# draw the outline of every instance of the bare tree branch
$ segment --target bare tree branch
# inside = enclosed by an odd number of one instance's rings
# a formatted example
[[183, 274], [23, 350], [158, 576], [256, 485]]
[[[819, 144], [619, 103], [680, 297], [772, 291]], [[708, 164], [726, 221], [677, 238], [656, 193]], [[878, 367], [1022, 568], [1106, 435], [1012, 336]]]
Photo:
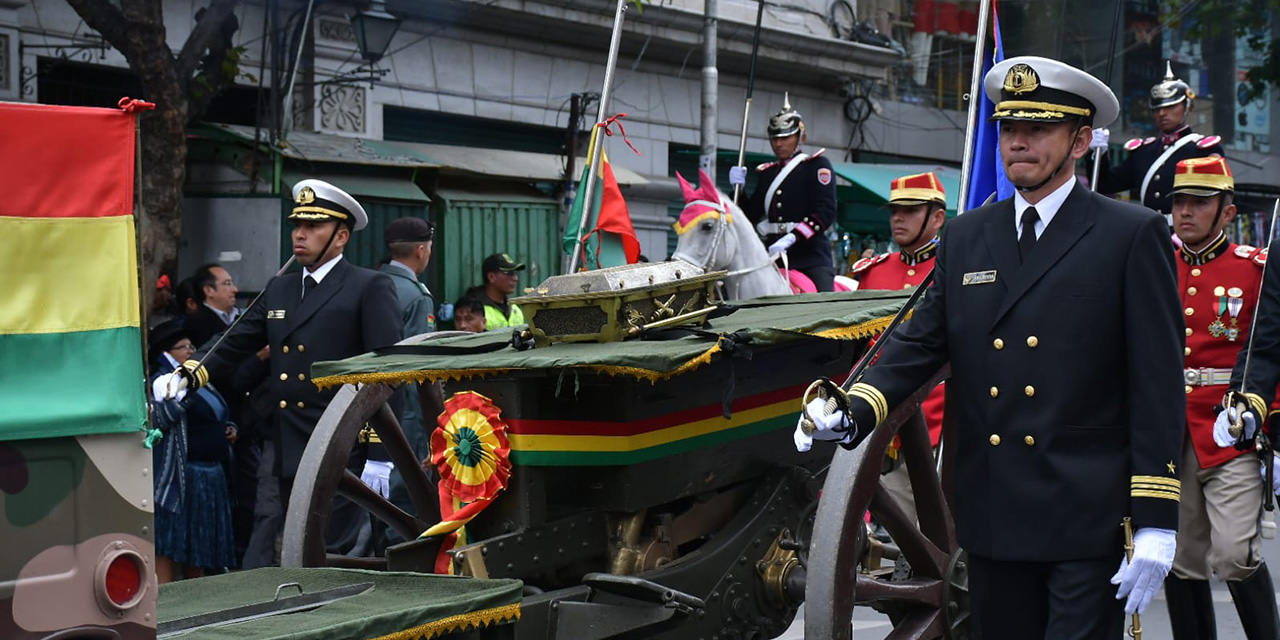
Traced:
[[214, 0], [211, 4], [203, 10], [196, 25], [184, 44], [177, 58], [177, 72], [179, 77], [184, 79], [192, 77], [201, 62], [205, 57], [205, 52], [221, 45], [224, 50], [237, 25], [234, 10], [238, 0]]
[[106, 0], [67, 0], [68, 3], [85, 22], [87, 26], [96, 31], [112, 46], [129, 56], [133, 49], [128, 33], [128, 24], [126, 19], [119, 9]]

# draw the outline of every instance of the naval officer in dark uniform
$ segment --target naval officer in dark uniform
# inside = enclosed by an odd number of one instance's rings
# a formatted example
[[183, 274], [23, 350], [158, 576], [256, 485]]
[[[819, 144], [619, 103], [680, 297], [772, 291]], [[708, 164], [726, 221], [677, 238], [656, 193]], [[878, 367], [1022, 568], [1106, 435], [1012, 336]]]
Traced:
[[[279, 403], [275, 416], [277, 435], [276, 475], [281, 479], [281, 496], [288, 496], [303, 452], [313, 429], [339, 388], [318, 389], [311, 381], [311, 368], [314, 362], [347, 358], [398, 342], [402, 336], [401, 314], [393, 282], [387, 275], [352, 265], [342, 255], [352, 233], [365, 227], [369, 218], [359, 203], [341, 189], [320, 180], [302, 180], [293, 187], [294, 207], [289, 217], [294, 225], [291, 235], [294, 255], [303, 269], [270, 279], [258, 302], [246, 311], [240, 322], [229, 330], [222, 345], [201, 362], [216, 377], [265, 346], [270, 345], [270, 395]], [[363, 520], [360, 509], [340, 496], [335, 499], [329, 525], [329, 551], [339, 553], [350, 551]], [[349, 467], [358, 475], [364, 466], [363, 455], [354, 455]]]
[[[969, 552], [969, 586], [974, 636], [987, 639], [1114, 639], [1120, 636], [1125, 611], [1142, 611], [1158, 591], [1173, 561], [1180, 491], [1179, 466], [1186, 417], [1182, 375], [1183, 323], [1165, 220], [1147, 209], [1094, 194], [1077, 182], [1072, 169], [1089, 148], [1092, 125], [1105, 126], [1118, 115], [1118, 102], [1107, 86], [1081, 70], [1041, 57], [1015, 57], [999, 63], [985, 77], [985, 92], [995, 102], [1004, 170], [1017, 189], [1014, 197], [975, 209], [950, 222], [935, 259], [935, 280], [910, 320], [890, 336], [878, 360], [849, 391], [850, 413], [824, 416], [820, 400], [807, 408], [820, 429], [812, 435], [855, 447], [902, 401], [949, 361], [951, 368], [947, 412], [955, 430], [954, 509], [958, 542]], [[1122, 519], [1129, 517], [1136, 531], [1134, 562], [1124, 562]], [[797, 446], [807, 445], [809, 436], [797, 429]]]
[[[833, 291], [835, 272], [830, 241], [824, 233], [836, 220], [836, 186], [831, 161], [822, 155], [825, 149], [809, 154], [800, 150], [807, 137], [801, 115], [791, 107], [787, 97], [782, 110], [769, 119], [768, 134], [777, 161], [758, 165], [757, 187], [746, 205], [746, 212], [767, 246], [770, 257], [776, 258], [786, 251], [789, 268], [802, 272], [812, 280], [818, 291]], [[730, 184], [745, 186], [746, 167], [731, 167]]]
[[[1108, 194], [1128, 191], [1132, 202], [1138, 202], [1164, 215], [1172, 228], [1172, 192], [1177, 163], [1184, 159], [1224, 154], [1220, 136], [1205, 136], [1193, 132], [1186, 121], [1194, 106], [1195, 93], [1187, 83], [1175, 77], [1167, 61], [1167, 72], [1164, 80], [1152, 87], [1148, 102], [1161, 135], [1129, 140], [1124, 146], [1130, 155], [1115, 167], [1105, 168], [1099, 173], [1098, 192]], [[1094, 146], [1105, 149], [1110, 134], [1105, 128], [1094, 129]]]

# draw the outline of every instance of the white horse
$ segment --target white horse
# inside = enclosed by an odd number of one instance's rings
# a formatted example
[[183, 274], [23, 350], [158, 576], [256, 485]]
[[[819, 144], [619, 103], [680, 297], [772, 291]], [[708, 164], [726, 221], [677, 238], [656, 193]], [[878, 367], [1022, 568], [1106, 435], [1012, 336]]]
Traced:
[[775, 267], [766, 249], [742, 210], [715, 187], [714, 182], [704, 171], [699, 170], [699, 184], [696, 189], [677, 173], [684, 200], [686, 204], [674, 226], [678, 236], [676, 250], [671, 257], [702, 267], [706, 271], [725, 270], [729, 272], [724, 279], [727, 299], [742, 299], [770, 295], [792, 294], [792, 288], [785, 277]]

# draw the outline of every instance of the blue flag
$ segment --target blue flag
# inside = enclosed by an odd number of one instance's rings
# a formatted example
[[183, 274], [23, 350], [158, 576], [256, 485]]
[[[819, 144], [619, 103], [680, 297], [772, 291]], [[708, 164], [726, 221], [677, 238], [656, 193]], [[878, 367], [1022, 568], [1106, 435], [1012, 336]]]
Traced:
[[[985, 91], [980, 91], [977, 119], [975, 126], [974, 144], [969, 182], [967, 189], [967, 202], [963, 203], [965, 211], [979, 207], [989, 199], [1000, 200], [1014, 196], [1014, 188], [1005, 174], [1000, 156], [998, 123], [989, 120], [995, 110], [992, 101], [985, 96]], [[998, 63], [1005, 59], [995, 0], [991, 0], [992, 35], [994, 42], [994, 55], [983, 62], [983, 78]]]

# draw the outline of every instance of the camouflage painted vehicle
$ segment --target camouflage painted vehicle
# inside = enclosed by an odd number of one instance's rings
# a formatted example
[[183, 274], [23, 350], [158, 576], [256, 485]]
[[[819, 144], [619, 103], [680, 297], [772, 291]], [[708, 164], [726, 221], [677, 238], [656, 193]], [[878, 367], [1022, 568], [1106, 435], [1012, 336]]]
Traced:
[[0, 235], [6, 243], [0, 254], [0, 271], [6, 292], [0, 302], [0, 554], [0, 638], [7, 640], [126, 640], [156, 637], [151, 452], [145, 445], [146, 411], [133, 206], [135, 186], [136, 110], [147, 106], [122, 100], [120, 110], [0, 103], [0, 174], [8, 178], [0, 208]]

